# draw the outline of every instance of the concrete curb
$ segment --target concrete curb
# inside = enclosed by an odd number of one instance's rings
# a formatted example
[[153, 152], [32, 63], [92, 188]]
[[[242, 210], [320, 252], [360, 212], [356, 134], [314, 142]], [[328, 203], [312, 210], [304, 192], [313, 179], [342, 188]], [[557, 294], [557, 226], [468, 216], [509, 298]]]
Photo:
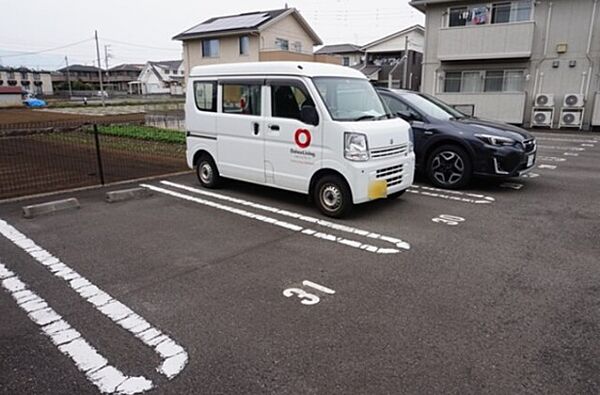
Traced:
[[72, 209], [79, 209], [80, 207], [79, 201], [75, 198], [69, 198], [67, 199], [54, 201], [38, 204], [26, 206], [22, 208], [24, 218], [30, 219], [38, 216], [52, 213], [65, 210]]
[[152, 196], [152, 192], [145, 188], [133, 188], [129, 189], [112, 191], [106, 193], [106, 201], [109, 203], [119, 202], [129, 200], [146, 198]]

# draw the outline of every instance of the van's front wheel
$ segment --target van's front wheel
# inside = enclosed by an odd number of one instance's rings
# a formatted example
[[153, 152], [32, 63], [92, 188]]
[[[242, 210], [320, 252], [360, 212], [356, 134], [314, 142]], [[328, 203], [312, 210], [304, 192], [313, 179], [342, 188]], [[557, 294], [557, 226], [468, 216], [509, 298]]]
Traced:
[[352, 197], [349, 187], [341, 177], [332, 175], [321, 178], [317, 183], [314, 190], [314, 200], [318, 208], [324, 215], [335, 218], [340, 218], [348, 214], [351, 210], [353, 206]]
[[213, 189], [218, 187], [221, 182], [221, 178], [219, 174], [218, 170], [212, 158], [208, 157], [202, 157], [198, 162], [196, 170], [198, 179], [203, 187]]

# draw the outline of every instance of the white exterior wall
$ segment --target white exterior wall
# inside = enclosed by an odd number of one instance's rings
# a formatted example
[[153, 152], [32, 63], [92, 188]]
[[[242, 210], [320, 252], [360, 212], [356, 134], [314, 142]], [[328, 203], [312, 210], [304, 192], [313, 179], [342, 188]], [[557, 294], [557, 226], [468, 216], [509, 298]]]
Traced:
[[[590, 23], [594, 26], [591, 55], [594, 65], [592, 69], [583, 127], [591, 125], [595, 93], [600, 91], [600, 2], [596, 14], [596, 21], [591, 21], [594, 0], [556, 0], [535, 2], [533, 14], [534, 25], [532, 34], [515, 35], [505, 30], [513, 28], [517, 31], [526, 23], [503, 24], [502, 34], [507, 38], [503, 40], [497, 35], [481, 42], [481, 34], [489, 34], [497, 25], [474, 26], [467, 28], [471, 34], [464, 37], [458, 45], [464, 45], [463, 49], [458, 48], [454, 53], [461, 51], [465, 48], [478, 48], [485, 53], [477, 60], [477, 51], [473, 52], [459, 61], [441, 61], [438, 54], [452, 53], [439, 39], [442, 29], [446, 29], [444, 16], [450, 6], [462, 4], [482, 4], [480, 0], [465, 2], [447, 2], [443, 4], [431, 4], [427, 6], [426, 19], [426, 43], [424, 57], [422, 91], [440, 96], [442, 92], [444, 72], [448, 70], [473, 70], [522, 68], [525, 72], [524, 93], [526, 97], [522, 118], [519, 123], [529, 126], [535, 93], [553, 93], [557, 103], [554, 111], [559, 114], [562, 101], [566, 94], [584, 92], [588, 91], [588, 79], [590, 62], [586, 55]], [[508, 103], [501, 94], [489, 92], [476, 95], [465, 94], [461, 104], [475, 104], [476, 113], [499, 114], [494, 118], [503, 121], [515, 121], [510, 117], [503, 116], [519, 103]], [[531, 56], [515, 60], [511, 48], [521, 45], [531, 45]], [[561, 54], [556, 52], [557, 44], [568, 44], [567, 53]], [[546, 44], [545, 31], [549, 20], [549, 35]], [[559, 62], [558, 68], [552, 67], [555, 61]], [[552, 4], [551, 19], [547, 19]], [[570, 61], [576, 62], [573, 67], [568, 66]], [[511, 63], [506, 64], [506, 59], [512, 58]], [[491, 63], [488, 58], [498, 58]], [[473, 103], [465, 103], [468, 98]], [[458, 31], [465, 28], [457, 27]], [[523, 42], [530, 39], [531, 43]]]
[[0, 108], [5, 107], [10, 107], [21, 106], [23, 105], [22, 100], [22, 98], [20, 94], [0, 94]]
[[[31, 93], [36, 93], [34, 82], [34, 72], [28, 72], [25, 80], [30, 82], [28, 86], [24, 86], [20, 83], [23, 80], [20, 72], [15, 70], [14, 75], [14, 80], [17, 81], [17, 85], [14, 87], [20, 87], [21, 89]], [[50, 72], [39, 72], [38, 74], [41, 79], [37, 80], [43, 82], [41, 87], [43, 95], [53, 95], [53, 90], [51, 76]], [[7, 82], [8, 78], [8, 72], [4, 71], [0, 71], [0, 80], [4, 81], [4, 86], [9, 86]]]
[[425, 39], [423, 34], [417, 31], [411, 31], [406, 34], [403, 34], [367, 48], [366, 51], [370, 53], [385, 52], [391, 52], [404, 51], [406, 43], [404, 38], [408, 37], [408, 49], [418, 52], [422, 52], [425, 44]]
[[260, 38], [260, 51], [280, 50], [275, 45], [275, 40], [278, 38], [284, 39], [289, 41], [289, 50], [293, 52], [293, 42], [300, 42], [302, 47], [302, 53], [313, 54], [313, 41], [304, 28], [297, 21], [294, 16], [291, 15], [275, 23], [268, 25], [265, 29], [261, 31]]

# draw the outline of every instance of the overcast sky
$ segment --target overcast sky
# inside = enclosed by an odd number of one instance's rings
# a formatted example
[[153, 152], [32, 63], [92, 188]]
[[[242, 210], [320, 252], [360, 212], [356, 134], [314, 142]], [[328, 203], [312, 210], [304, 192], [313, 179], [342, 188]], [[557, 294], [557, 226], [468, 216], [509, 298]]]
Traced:
[[[286, 1], [272, 0], [234, 1], [230, 0], [145, 0], [141, 1], [121, 0], [30, 0], [13, 4], [15, 0], [0, 0], [3, 10], [12, 9], [13, 17], [4, 16], [0, 25], [0, 64], [15, 66], [23, 65], [36, 68], [55, 69], [64, 66], [64, 56], [68, 55], [70, 63], [92, 64], [96, 56], [95, 43], [90, 40], [97, 28], [100, 39], [101, 51], [104, 58], [104, 45], [110, 45], [109, 66], [125, 63], [143, 63], [147, 60], [181, 59], [181, 43], [170, 39], [176, 34], [211, 17], [246, 12], [283, 8]], [[326, 44], [349, 42], [363, 44], [417, 23], [424, 24], [424, 16], [408, 5], [408, 0], [297, 0], [288, 2], [289, 6], [298, 8]], [[38, 54], [22, 56], [22, 52], [34, 52], [68, 45], [84, 40], [88, 40], [79, 44]]]

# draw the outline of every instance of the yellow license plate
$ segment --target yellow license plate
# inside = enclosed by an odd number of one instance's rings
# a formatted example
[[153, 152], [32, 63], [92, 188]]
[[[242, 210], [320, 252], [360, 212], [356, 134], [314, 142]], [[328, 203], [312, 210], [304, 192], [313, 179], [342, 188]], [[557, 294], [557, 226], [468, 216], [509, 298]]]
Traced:
[[385, 180], [376, 180], [378, 181], [373, 181], [369, 183], [368, 194], [369, 199], [373, 200], [374, 199], [384, 198], [387, 197], [387, 181]]

